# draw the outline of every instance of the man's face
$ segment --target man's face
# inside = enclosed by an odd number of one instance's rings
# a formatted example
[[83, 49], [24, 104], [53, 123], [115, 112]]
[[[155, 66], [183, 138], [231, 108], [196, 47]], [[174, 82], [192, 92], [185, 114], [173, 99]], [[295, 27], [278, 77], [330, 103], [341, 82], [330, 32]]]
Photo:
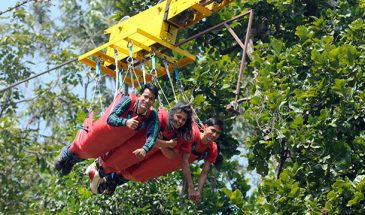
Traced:
[[218, 125], [214, 125], [210, 126], [204, 125], [206, 126], [204, 130], [204, 134], [203, 139], [204, 139], [208, 142], [212, 142], [216, 141], [219, 137], [221, 133], [221, 129]]
[[138, 106], [139, 112], [144, 112], [148, 110], [154, 103], [155, 99], [155, 95], [149, 89], [145, 89], [143, 93], [139, 96], [138, 100], [139, 100]]

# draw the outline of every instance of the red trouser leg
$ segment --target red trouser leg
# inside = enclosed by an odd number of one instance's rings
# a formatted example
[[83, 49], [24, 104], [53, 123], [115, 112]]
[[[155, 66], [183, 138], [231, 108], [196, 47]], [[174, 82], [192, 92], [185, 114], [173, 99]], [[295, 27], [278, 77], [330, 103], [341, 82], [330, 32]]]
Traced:
[[135, 165], [134, 165], [123, 171], [119, 171], [117, 175], [121, 175], [125, 178], [131, 180], [143, 182], [156, 178], [160, 176], [165, 175], [181, 168], [181, 161], [182, 153], [179, 153], [177, 157], [173, 159], [169, 159], [164, 156], [159, 150], [147, 159]]
[[156, 148], [152, 148], [148, 153], [147, 151], [146, 157], [142, 159], [138, 159], [133, 153], [135, 150], [143, 147], [146, 141], [146, 130], [142, 130], [144, 131], [139, 132], [132, 138], [128, 140], [125, 144], [121, 145], [115, 149], [110, 152], [103, 155], [99, 161], [100, 165], [106, 175], [112, 172], [117, 172], [125, 169], [148, 158], [154, 154], [157, 150]]
[[79, 131], [70, 147], [69, 151], [79, 157], [84, 159], [91, 158], [96, 158], [122, 145], [129, 139], [137, 133], [133, 130], [125, 126], [119, 127], [115, 127], [107, 125], [107, 118], [108, 112], [104, 112], [106, 113], [100, 118], [93, 123], [91, 123], [92, 117], [85, 120], [84, 127], [87, 131], [83, 130]]

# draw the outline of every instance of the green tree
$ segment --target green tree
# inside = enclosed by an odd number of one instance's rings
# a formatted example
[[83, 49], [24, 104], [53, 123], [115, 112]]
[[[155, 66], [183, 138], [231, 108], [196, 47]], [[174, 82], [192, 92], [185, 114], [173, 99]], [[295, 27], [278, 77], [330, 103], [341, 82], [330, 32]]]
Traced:
[[[114, 197], [92, 196], [88, 186], [88, 178], [83, 175], [87, 163], [78, 164], [70, 175], [61, 178], [53, 171], [53, 162], [61, 148], [72, 140], [77, 131], [75, 124], [83, 121], [87, 115], [87, 109], [90, 105], [98, 112], [98, 105], [90, 103], [90, 92], [95, 84], [92, 78], [87, 78], [88, 68], [76, 63], [68, 65], [52, 75], [50, 80], [40, 80], [40, 84], [30, 82], [24, 87], [14, 88], [1, 94], [0, 114], [1, 188], [0, 208], [7, 213], [43, 213], [168, 214], [175, 213], [276, 214], [309, 213], [364, 214], [364, 98], [364, 2], [360, 0], [318, 1], [237, 0], [213, 16], [179, 33], [180, 40], [252, 7], [255, 14], [252, 36], [255, 51], [250, 55], [241, 90], [250, 101], [242, 103], [243, 114], [237, 118], [225, 111], [225, 105], [233, 100], [237, 73], [241, 57], [240, 48], [226, 30], [217, 31], [186, 44], [182, 48], [200, 57], [199, 61], [180, 71], [187, 96], [193, 103], [200, 118], [205, 119], [213, 115], [219, 115], [225, 122], [224, 134], [219, 143], [220, 153], [224, 157], [222, 165], [211, 170], [204, 190], [202, 203], [194, 204], [181, 192], [182, 176], [178, 171], [147, 183], [129, 183], [118, 189]], [[0, 86], [4, 87], [34, 74], [34, 65], [53, 66], [86, 52], [106, 42], [107, 38], [102, 34], [103, 30], [116, 23], [126, 15], [132, 16], [159, 1], [61, 1], [52, 6], [60, 11], [60, 18], [54, 20], [49, 3], [35, 3], [14, 11], [0, 26], [0, 64], [3, 69], [0, 75]], [[245, 169], [230, 157], [239, 154], [238, 147], [246, 149], [241, 156], [249, 159], [248, 171], [255, 170], [261, 175], [261, 183], [251, 196], [245, 195], [250, 188], [244, 174]], [[112, 100], [112, 91], [107, 87], [110, 78], [102, 77], [102, 103], [106, 106]], [[232, 23], [232, 27], [242, 38], [247, 24], [246, 20]], [[161, 83], [171, 101], [173, 97], [166, 80], [161, 78]], [[191, 167], [195, 181], [200, 172], [199, 163]]]

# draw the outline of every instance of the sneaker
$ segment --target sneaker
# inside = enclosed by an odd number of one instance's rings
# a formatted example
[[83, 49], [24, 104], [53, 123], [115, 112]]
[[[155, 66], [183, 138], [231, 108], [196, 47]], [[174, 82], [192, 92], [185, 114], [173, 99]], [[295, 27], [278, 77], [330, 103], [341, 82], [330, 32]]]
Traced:
[[118, 186], [128, 182], [129, 180], [117, 175], [116, 173], [110, 173], [112, 174], [108, 174], [101, 182], [98, 189], [100, 193], [102, 193], [111, 196], [113, 195], [117, 187]]
[[95, 160], [91, 165], [90, 164], [86, 170], [85, 174], [86, 174], [89, 176], [90, 180], [90, 188], [92, 193], [95, 194], [99, 194], [104, 193], [99, 191], [99, 186], [102, 181], [103, 181], [103, 177], [99, 174], [99, 165], [98, 160]]
[[73, 155], [68, 152], [69, 146], [65, 146], [61, 151], [59, 157], [56, 159], [55, 164], [55, 169], [61, 173], [62, 175], [66, 175], [70, 173], [74, 165], [78, 162], [82, 161], [83, 160], [79, 158], [74, 155]]
[[115, 182], [108, 180], [106, 179], [108, 178], [103, 178], [103, 179], [98, 188], [98, 191], [101, 193], [105, 194], [109, 196], [112, 196], [114, 193], [116, 189], [117, 185]]

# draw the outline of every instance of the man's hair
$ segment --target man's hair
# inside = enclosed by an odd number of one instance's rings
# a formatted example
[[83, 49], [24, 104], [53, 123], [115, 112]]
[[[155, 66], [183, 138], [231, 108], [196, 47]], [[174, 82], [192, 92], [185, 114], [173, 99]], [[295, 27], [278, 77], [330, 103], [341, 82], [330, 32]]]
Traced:
[[178, 130], [178, 135], [182, 137], [185, 141], [190, 140], [192, 137], [192, 110], [191, 105], [185, 102], [178, 102], [171, 108], [169, 112], [168, 125], [170, 130], [173, 130], [174, 128], [172, 120], [175, 113], [179, 113], [183, 112], [187, 114], [187, 118], [185, 124], [181, 127]]
[[141, 87], [140, 94], [143, 94], [146, 89], [149, 89], [155, 96], [155, 100], [158, 96], [158, 88], [154, 85], [150, 83], [145, 84], [142, 88]]
[[221, 130], [223, 130], [223, 122], [219, 119], [215, 117], [213, 117], [209, 118], [208, 120], [206, 120], [204, 124], [208, 126], [212, 126], [217, 125], [219, 127], [220, 127]]

